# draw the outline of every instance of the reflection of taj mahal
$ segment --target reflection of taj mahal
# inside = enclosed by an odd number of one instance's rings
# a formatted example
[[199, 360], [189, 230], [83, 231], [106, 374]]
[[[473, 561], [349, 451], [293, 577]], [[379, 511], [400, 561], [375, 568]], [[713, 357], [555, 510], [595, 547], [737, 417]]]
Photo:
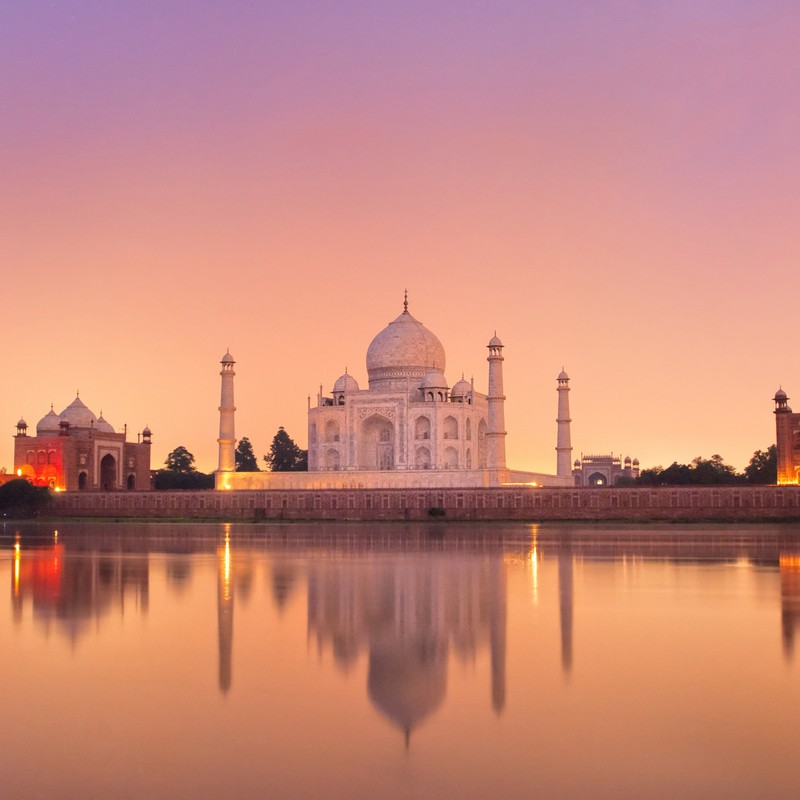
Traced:
[[470, 557], [402, 555], [378, 562], [314, 562], [308, 577], [308, 626], [321, 648], [330, 643], [336, 663], [343, 669], [349, 669], [362, 651], [368, 653], [367, 691], [374, 706], [407, 735], [440, 707], [446, 697], [448, 660], [451, 653], [464, 663], [471, 663], [481, 648], [489, 650], [491, 675], [491, 706], [500, 714], [505, 706], [506, 610], [505, 564], [499, 552], [485, 559]]
[[488, 392], [484, 394], [463, 377], [451, 387], [445, 376], [446, 356], [440, 340], [409, 312], [406, 298], [402, 313], [374, 337], [365, 354], [369, 388], [363, 389], [348, 370], [336, 380], [329, 396], [320, 389], [314, 405], [308, 404], [308, 473], [236, 473], [233, 394], [234, 360], [229, 353], [222, 357], [218, 489], [424, 487], [498, 486], [508, 482], [572, 486], [569, 437], [568, 376], [563, 371], [559, 377], [558, 476], [510, 470], [506, 464], [503, 376], [503, 344], [495, 334], [488, 343]]

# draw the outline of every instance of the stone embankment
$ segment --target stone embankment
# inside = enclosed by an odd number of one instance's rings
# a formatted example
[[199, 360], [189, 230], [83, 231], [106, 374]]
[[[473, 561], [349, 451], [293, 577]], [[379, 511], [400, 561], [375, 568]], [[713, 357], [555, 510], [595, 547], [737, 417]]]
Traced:
[[435, 517], [451, 520], [617, 520], [654, 521], [733, 520], [748, 521], [800, 519], [800, 486], [612, 488], [588, 489], [516, 487], [421, 490], [394, 489], [251, 491], [236, 491], [64, 493], [55, 496], [52, 514], [65, 517], [170, 518], [237, 520], [429, 520]]

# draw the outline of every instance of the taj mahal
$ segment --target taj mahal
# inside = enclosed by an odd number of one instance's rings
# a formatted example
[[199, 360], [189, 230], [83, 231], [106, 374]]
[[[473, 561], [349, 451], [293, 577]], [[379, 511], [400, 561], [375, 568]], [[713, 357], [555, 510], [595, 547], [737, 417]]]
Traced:
[[333, 384], [331, 394], [317, 393], [316, 404], [308, 403], [308, 472], [235, 472], [234, 358], [228, 351], [221, 360], [221, 390], [219, 438], [219, 464], [216, 473], [217, 490], [260, 490], [265, 489], [487, 487], [518, 483], [549, 486], [574, 486], [571, 458], [568, 375], [563, 371], [558, 377], [557, 475], [549, 475], [510, 469], [506, 463], [503, 376], [503, 344], [496, 334], [489, 340], [487, 390], [484, 394], [462, 376], [451, 388], [445, 375], [447, 354], [440, 340], [409, 312], [406, 293], [402, 313], [373, 338], [366, 352], [368, 388], [363, 388], [347, 370]]

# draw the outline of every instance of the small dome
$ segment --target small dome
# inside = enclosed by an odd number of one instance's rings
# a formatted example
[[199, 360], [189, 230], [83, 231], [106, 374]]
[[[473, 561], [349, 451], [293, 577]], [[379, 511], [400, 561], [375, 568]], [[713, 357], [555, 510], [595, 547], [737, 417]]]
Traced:
[[97, 422], [97, 416], [81, 401], [79, 396], [76, 396], [75, 400], [61, 412], [61, 416], [62, 420], [66, 420], [72, 427], [79, 428], [90, 428], [92, 424]]
[[446, 389], [448, 386], [447, 381], [442, 371], [438, 370], [434, 370], [425, 375], [420, 386], [421, 389], [425, 389], [434, 388], [438, 389], [442, 388]]
[[490, 347], [501, 347], [503, 346], [502, 342], [499, 337], [495, 334], [490, 341], [488, 345]]
[[45, 435], [52, 432], [58, 432], [59, 430], [60, 417], [56, 414], [51, 406], [50, 411], [38, 422], [36, 427], [37, 431], [37, 435]]
[[777, 401], [785, 401], [789, 399], [785, 391], [780, 387], [779, 390], [775, 393], [774, 400]]
[[96, 430], [101, 432], [108, 433], [114, 433], [115, 431], [112, 425], [105, 420], [101, 412], [100, 416], [97, 420], [95, 426]]
[[634, 466], [638, 466], [639, 464], [640, 463], [638, 458], [634, 458], [632, 463], [633, 463]]
[[451, 397], [467, 397], [472, 391], [472, 385], [462, 377], [454, 386], [451, 391]]
[[228, 363], [235, 363], [234, 357], [231, 355], [229, 351], [226, 351], [226, 354], [223, 355], [221, 359], [221, 363], [225, 364]]
[[153, 434], [152, 433], [151, 429], [147, 426], [146, 425], [142, 432], [143, 437], [144, 436], [150, 436]]
[[567, 373], [562, 369], [557, 378], [557, 380], [561, 381], [565, 381], [570, 379]]
[[27, 422], [22, 418], [21, 417], [17, 424], [17, 427], [27, 427]]
[[626, 464], [630, 464], [631, 462], [631, 458], [628, 456], [626, 456], [624, 460], [625, 465]]
[[581, 466], [581, 462], [580, 459], [576, 459], [573, 466], [578, 468]]
[[335, 381], [333, 389], [333, 393], [354, 392], [359, 391], [358, 381], [346, 372]]

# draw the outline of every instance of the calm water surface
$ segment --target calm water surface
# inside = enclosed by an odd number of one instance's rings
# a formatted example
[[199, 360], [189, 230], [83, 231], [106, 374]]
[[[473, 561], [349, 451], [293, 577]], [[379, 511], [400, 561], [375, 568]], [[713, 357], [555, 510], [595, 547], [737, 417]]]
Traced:
[[3, 688], [0, 764], [3, 798], [677, 798], [779, 798], [800, 796], [800, 664], [800, 526], [666, 527], [531, 525], [145, 525], [97, 523], [0, 527], [0, 684]]

